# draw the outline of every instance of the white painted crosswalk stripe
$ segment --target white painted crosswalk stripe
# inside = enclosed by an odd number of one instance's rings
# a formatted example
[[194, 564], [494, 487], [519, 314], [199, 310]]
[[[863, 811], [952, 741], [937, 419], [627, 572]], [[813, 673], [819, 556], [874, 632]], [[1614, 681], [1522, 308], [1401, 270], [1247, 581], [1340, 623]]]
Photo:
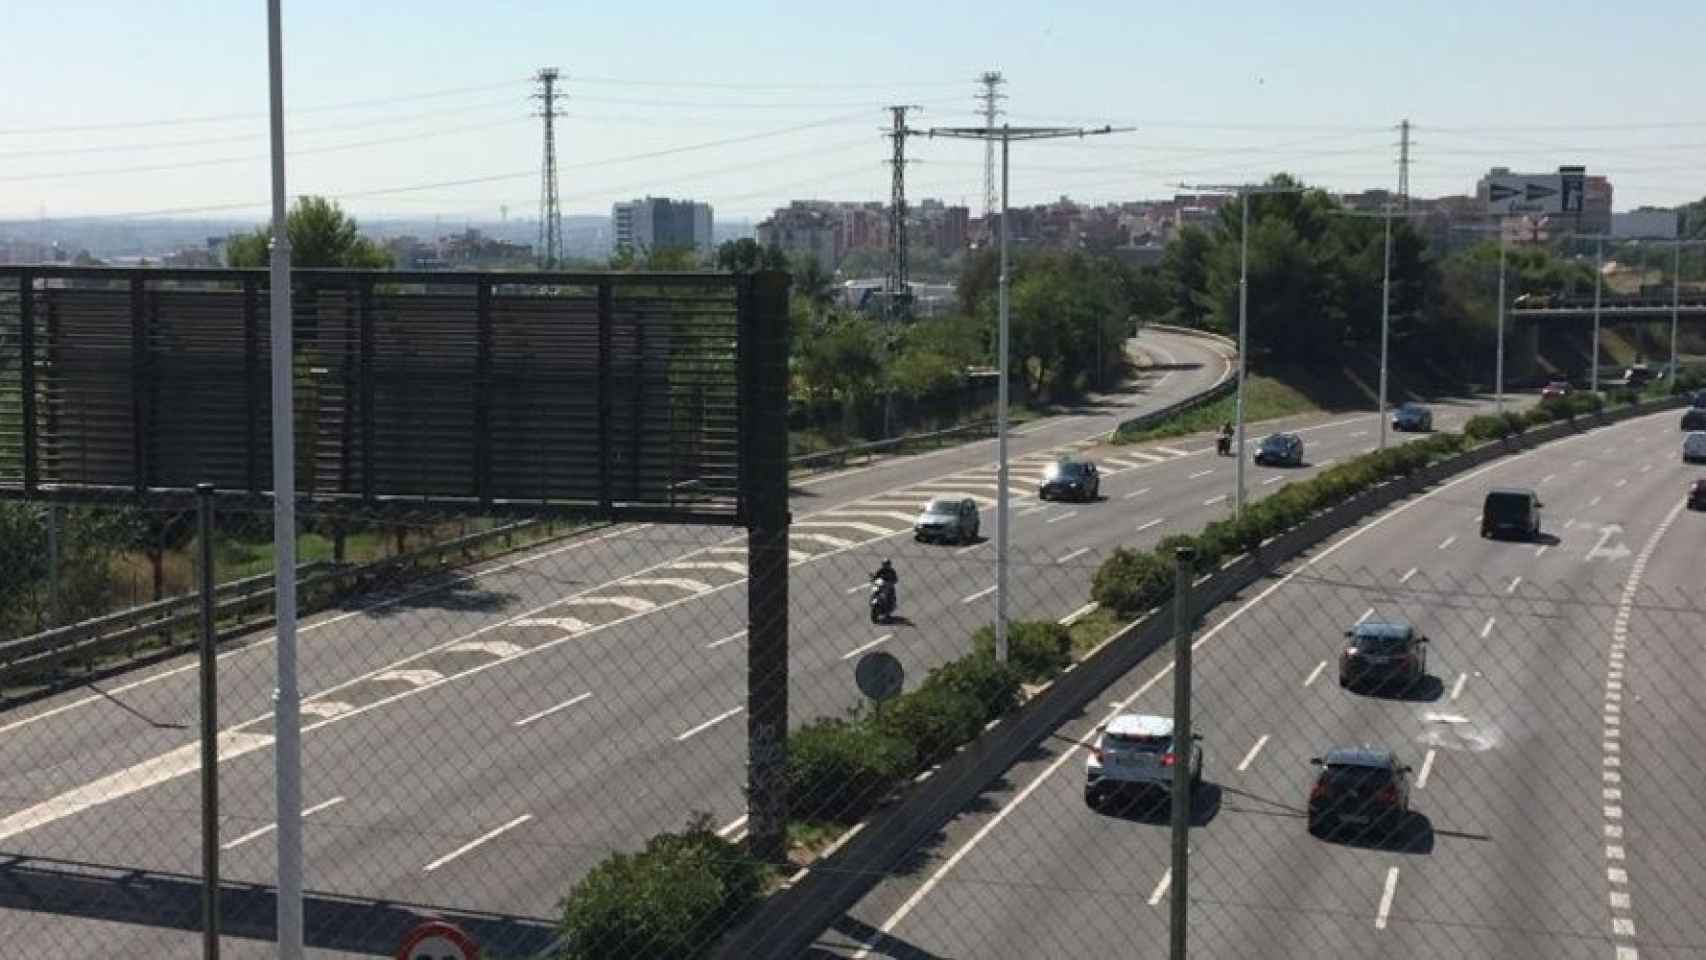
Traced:
[[846, 529], [855, 530], [875, 537], [886, 536], [894, 532], [890, 529], [872, 524], [856, 521], [809, 520], [805, 521], [796, 521], [793, 525], [794, 529], [806, 528], [811, 529]]

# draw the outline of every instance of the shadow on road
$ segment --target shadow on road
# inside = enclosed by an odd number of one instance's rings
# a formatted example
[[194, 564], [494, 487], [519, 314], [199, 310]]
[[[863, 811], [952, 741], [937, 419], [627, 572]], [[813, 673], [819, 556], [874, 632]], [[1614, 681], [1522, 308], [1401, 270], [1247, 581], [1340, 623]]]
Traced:
[[1353, 687], [1355, 692], [1379, 699], [1418, 703], [1425, 702], [1437, 702], [1444, 695], [1444, 683], [1438, 676], [1429, 674], [1414, 682], [1402, 681], [1383, 684], [1358, 684]]
[[[384, 619], [408, 612], [426, 610], [484, 613], [500, 611], [520, 598], [514, 593], [484, 589], [470, 580], [446, 575], [440, 579], [408, 584], [414, 594], [388, 603], [365, 606], [358, 609], [369, 618]], [[364, 590], [355, 594], [369, 601], [373, 596]]]
[[1424, 814], [1411, 811], [1401, 821], [1388, 825], [1341, 827], [1316, 834], [1323, 840], [1345, 846], [1389, 852], [1425, 855], [1433, 853], [1436, 834], [1430, 819]]
[[[197, 876], [148, 871], [120, 866], [0, 853], [0, 909], [93, 919], [194, 932], [201, 930], [201, 883]], [[309, 892], [304, 895], [305, 944], [310, 948], [391, 957], [407, 931], [427, 918], [444, 918], [467, 930], [489, 952], [506, 956], [536, 955], [550, 948], [557, 938], [552, 920], [491, 914], [427, 905], [377, 901], [335, 894]], [[276, 941], [276, 899], [274, 889], [262, 884], [222, 883], [219, 904], [224, 935], [265, 942]]]
[[[941, 956], [897, 938], [850, 916], [844, 916], [830, 927], [841, 934], [868, 948], [873, 955], [898, 960], [944, 960]], [[819, 943], [801, 955], [806, 960], [826, 960], [849, 957], [858, 948], [847, 946], [832, 947]]]
[[[1163, 790], [1113, 794], [1104, 799], [1096, 812], [1109, 817], [1148, 825], [1167, 826], [1171, 821], [1171, 797]], [[1224, 790], [1220, 785], [1205, 781], [1193, 793], [1190, 815], [1190, 826], [1197, 828], [1205, 827], [1215, 819], [1221, 808]]]

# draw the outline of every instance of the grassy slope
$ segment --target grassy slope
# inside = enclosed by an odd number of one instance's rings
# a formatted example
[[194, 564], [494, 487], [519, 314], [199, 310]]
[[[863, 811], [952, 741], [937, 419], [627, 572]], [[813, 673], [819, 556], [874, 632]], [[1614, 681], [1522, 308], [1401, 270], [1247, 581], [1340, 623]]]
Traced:
[[[1263, 373], [1249, 375], [1246, 385], [1246, 422], [1256, 422], [1300, 414], [1334, 410], [1369, 409], [1373, 407], [1338, 370], [1322, 370], [1298, 366], [1271, 366]], [[1228, 396], [1206, 406], [1187, 411], [1151, 429], [1117, 436], [1115, 443], [1133, 443], [1211, 431], [1235, 418], [1236, 397]]]

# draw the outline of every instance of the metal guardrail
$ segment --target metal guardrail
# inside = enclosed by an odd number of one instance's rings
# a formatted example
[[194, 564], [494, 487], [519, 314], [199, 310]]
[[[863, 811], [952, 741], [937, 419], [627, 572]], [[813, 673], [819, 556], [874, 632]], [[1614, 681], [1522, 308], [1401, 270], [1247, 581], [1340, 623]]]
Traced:
[[893, 452], [917, 445], [940, 445], [950, 440], [994, 434], [995, 424], [994, 420], [985, 420], [927, 433], [914, 434], [804, 454], [789, 458], [790, 470], [812, 471], [843, 467], [851, 459], [862, 457], [867, 459], [878, 454]]
[[[36, 675], [50, 673], [68, 660], [88, 660], [132, 649], [138, 642], [155, 635], [165, 640], [149, 654], [166, 655], [194, 646], [200, 613], [200, 595], [191, 593], [157, 601], [0, 643], [0, 703], [5, 700], [4, 690]], [[507, 538], [550, 521], [535, 518], [440, 542], [407, 553], [359, 565], [341, 565], [325, 560], [298, 566], [297, 586], [300, 612], [305, 615], [317, 611], [351, 592], [359, 592], [374, 580], [395, 578], [399, 572], [426, 564], [437, 568], [451, 552], [469, 555], [493, 539]], [[271, 606], [274, 598], [273, 575], [269, 573], [224, 583], [215, 589], [217, 623], [240, 622], [238, 630], [223, 630], [221, 639], [233, 632], [253, 629], [271, 622]], [[265, 619], [241, 623], [248, 616], [264, 609]], [[52, 678], [44, 678], [41, 685], [53, 686]]]
[[1236, 380], [1230, 378], [1219, 383], [1202, 393], [1183, 399], [1158, 410], [1143, 414], [1120, 423], [1110, 434], [1110, 439], [1125, 431], [1139, 431], [1151, 428], [1179, 414], [1216, 401], [1233, 393], [1236, 389]]

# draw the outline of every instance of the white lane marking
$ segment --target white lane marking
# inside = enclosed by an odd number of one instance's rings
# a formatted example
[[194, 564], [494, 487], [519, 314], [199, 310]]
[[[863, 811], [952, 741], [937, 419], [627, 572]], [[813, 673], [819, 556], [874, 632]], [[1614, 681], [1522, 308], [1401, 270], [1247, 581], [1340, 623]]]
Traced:
[[1431, 748], [1426, 754], [1415, 785], [1417, 789], [1425, 789], [1437, 751]]
[[1647, 463], [1642, 465], [1639, 472], [1644, 473], [1651, 471], [1653, 469], [1653, 465], [1651, 463]]
[[844, 661], [851, 659], [878, 646], [892, 639], [894, 634], [888, 633], [880, 636], [854, 649], [843, 655], [840, 659]]
[[1614, 488], [1621, 488], [1627, 485], [1627, 478], [1621, 478], [1614, 482]]
[[718, 570], [743, 577], [748, 573], [745, 563], [714, 561], [682, 561], [670, 564], [668, 569], [693, 570]]
[[1635, 927], [1631, 918], [1623, 917], [1615, 917], [1612, 922], [1613, 932], [1614, 935], [1631, 937], [1635, 937]]
[[907, 513], [895, 510], [844, 508], [838, 508], [828, 512], [827, 516], [834, 518], [869, 518], [895, 520], [909, 525], [916, 519], [917, 513]]
[[1457, 539], [1457, 535], [1453, 534], [1439, 544], [1438, 549], [1443, 550], [1449, 548]]
[[303, 715], [327, 718], [337, 717], [354, 709], [353, 705], [345, 702], [324, 700], [303, 701], [299, 710]]
[[1363, 623], [1373, 616], [1374, 612], [1374, 608], [1370, 607], [1363, 614], [1359, 616], [1355, 622], [1355, 624], [1359, 625]]
[[1121, 499], [1133, 499], [1146, 493], [1150, 492], [1150, 488], [1141, 488], [1141, 489], [1133, 491], [1124, 495]]
[[986, 540], [978, 543], [956, 549], [956, 555], [963, 555], [979, 549], [986, 545], [990, 541]]
[[1507, 594], [1511, 594], [1514, 593], [1523, 580], [1523, 577], [1519, 575], [1513, 578], [1507, 588]]
[[1572, 517], [1565, 521], [1564, 528], [1567, 530], [1573, 528], [1577, 522], [1577, 518]]
[[1535, 550], [1535, 557], [1538, 558], [1544, 555], [1549, 549], [1551, 545], [1543, 544]]
[[[199, 769], [201, 747], [199, 742], [192, 742], [41, 802], [0, 819], [0, 841], [105, 803], [122, 798]], [[274, 741], [273, 736], [226, 730], [218, 735], [218, 758], [224, 762], [270, 746]]]
[[1337, 458], [1328, 458], [1312, 465], [1314, 467], [1318, 469], [1323, 469], [1335, 462]]
[[742, 815], [716, 831], [719, 836], [728, 840], [731, 835], [744, 828], [748, 820], [748, 815]]
[[1078, 515], [1078, 511], [1073, 510], [1065, 512], [1050, 518], [1044, 522], [1047, 524], [1052, 524], [1072, 518]]
[[1188, 479], [1191, 480], [1199, 479], [1213, 474], [1215, 472], [1213, 468], [1189, 474]]
[[485, 844], [507, 832], [531, 820], [532, 814], [523, 814], [488, 832], [424, 866], [422, 872], [431, 872]]
[[587, 607], [603, 605], [615, 606], [636, 614], [649, 612], [659, 605], [655, 602], [644, 598], [616, 595], [612, 596], [590, 596], [574, 598], [562, 602], [568, 606]]
[[677, 735], [674, 739], [678, 742], [684, 741], [706, 730], [715, 725], [743, 712], [744, 707], [737, 707], [718, 715]]
[[575, 618], [563, 617], [551, 618], [527, 618], [514, 621], [514, 625], [522, 627], [541, 626], [547, 626], [562, 630], [571, 635], [583, 632], [589, 629], [591, 625], [584, 621]]
[[867, 582], [862, 582], [847, 588], [844, 592], [845, 594], [850, 595], [870, 588], [870, 584]]
[[1303, 682], [1303, 686], [1307, 687], [1311, 686], [1324, 670], [1327, 665], [1327, 661], [1323, 660], [1314, 668]]
[[1056, 564], [1066, 564], [1072, 560], [1082, 556], [1089, 552], [1090, 547], [1081, 547], [1057, 558]]
[[526, 649], [520, 645], [505, 641], [469, 641], [455, 644], [447, 649], [447, 652], [466, 652], [479, 653], [501, 658], [511, 657], [521, 653]]
[[1138, 464], [1112, 457], [1105, 457], [1103, 463], [1110, 464], [1121, 470], [1127, 470], [1136, 468], [1140, 465]]
[[1554, 479], [1556, 475], [1554, 474], [1548, 474], [1540, 479], [1539, 483], [1544, 484]]
[[[256, 839], [269, 835], [277, 829], [276, 822], [251, 831], [221, 845], [220, 849], [225, 852]], [[304, 819], [316, 813], [324, 810], [343, 802], [345, 798], [340, 795], [309, 807], [302, 810], [301, 815]]]
[[1360, 430], [1358, 431], [1350, 432], [1347, 436], [1350, 438], [1357, 438], [1369, 435], [1369, 431], [1365, 430]]
[[572, 707], [592, 697], [591, 691], [576, 696], [566, 701], [538, 712], [514, 721], [512, 725], [519, 728]]
[[1202, 505], [1205, 506], [1212, 506], [1222, 502], [1228, 499], [1228, 495], [1223, 494], [1204, 501]]
[[1481, 630], [1479, 635], [1481, 639], [1485, 639], [1490, 635], [1496, 620], [1494, 616], [1489, 616], [1486, 622]]
[[1405, 583], [1418, 572], [1418, 568], [1412, 567], [1401, 576], [1398, 581], [1400, 584]]
[[1090, 601], [1083, 606], [1061, 618], [1058, 623], [1064, 626], [1071, 626], [1080, 620], [1094, 612], [1099, 608], [1099, 603], [1095, 601]]
[[1286, 478], [1283, 476], [1274, 476], [1262, 482], [1262, 485], [1270, 485], [1276, 483], [1283, 482]]
[[1465, 686], [1468, 676], [1467, 672], [1461, 672], [1453, 686], [1450, 696], [1450, 700], [1454, 702], [1459, 698]]
[[895, 531], [877, 525], [851, 520], [844, 521], [826, 520], [806, 520], [792, 522], [793, 529], [850, 529], [875, 537], [892, 535]]
[[372, 678], [376, 682], [397, 681], [416, 687], [421, 687], [441, 682], [445, 676], [439, 671], [428, 669], [394, 669], [383, 672]]
[[1602, 496], [1597, 495], [1588, 502], [1588, 506], [1591, 507], [1597, 506], [1602, 500]]
[[992, 585], [988, 587], [962, 598], [962, 604], [969, 604], [991, 594], [996, 591], [998, 585]]
[[1127, 455], [1138, 457], [1150, 463], [1166, 462], [1167, 458], [1148, 453], [1144, 451], [1130, 451]]
[[1151, 894], [1147, 902], [1149, 906], [1156, 906], [1166, 895], [1170, 887], [1171, 877], [1171, 871], [1169, 867], [1164, 872]]
[[1170, 447], [1157, 445], [1154, 449], [1171, 457], [1181, 457], [1186, 456], [1189, 454], [1185, 451]]
[[1395, 893], [1399, 872], [1399, 867], [1389, 867], [1375, 922], [1375, 929], [1381, 930], [1386, 928]]
[[1165, 518], [1155, 518], [1141, 524], [1136, 527], [1136, 532], [1142, 532], [1148, 529], [1152, 528], [1165, 522]]
[[690, 593], [703, 593], [712, 590], [711, 585], [697, 580], [682, 578], [632, 578], [620, 582], [624, 586], [647, 586], [664, 587], [683, 590]]
[[1238, 772], [1244, 772], [1248, 768], [1262, 748], [1270, 739], [1270, 735], [1264, 734], [1257, 740], [1240, 762], [1235, 769]]

